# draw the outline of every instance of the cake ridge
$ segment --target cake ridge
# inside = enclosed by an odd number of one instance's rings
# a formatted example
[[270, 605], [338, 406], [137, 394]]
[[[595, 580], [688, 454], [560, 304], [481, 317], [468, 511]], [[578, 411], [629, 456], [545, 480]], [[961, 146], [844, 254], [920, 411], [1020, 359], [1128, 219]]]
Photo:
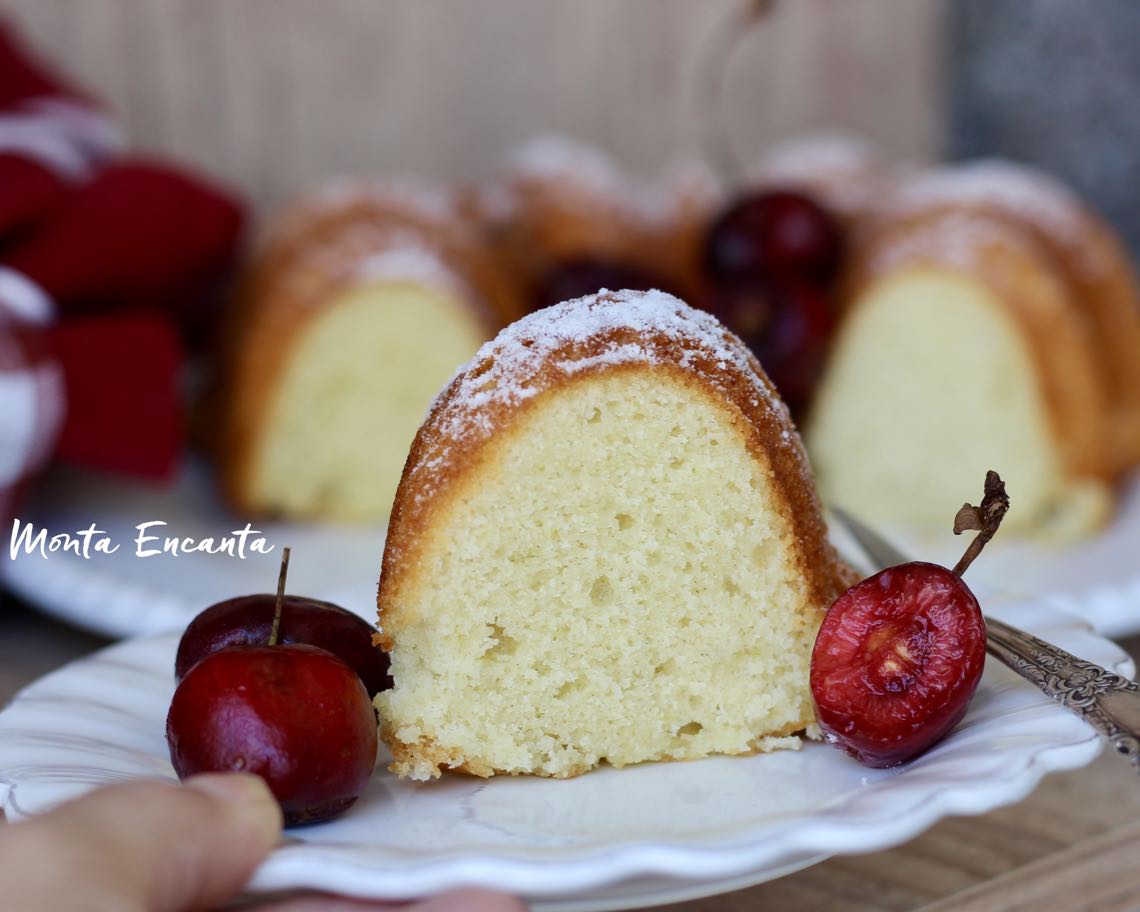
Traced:
[[468, 296], [476, 295], [469, 284], [456, 275], [448, 266], [442, 256], [410, 235], [406, 240], [402, 238], [394, 238], [390, 248], [368, 255], [355, 264], [356, 277], [365, 281], [410, 281], [439, 287]]
[[993, 246], [1014, 246], [1023, 251], [1036, 250], [1031, 239], [1011, 231], [1008, 225], [992, 214], [972, 209], [949, 209], [935, 218], [929, 218], [908, 223], [905, 230], [889, 235], [885, 231], [876, 236], [865, 253], [868, 268], [886, 270], [917, 261], [934, 261], [966, 270], [977, 270], [985, 266], [988, 249]]

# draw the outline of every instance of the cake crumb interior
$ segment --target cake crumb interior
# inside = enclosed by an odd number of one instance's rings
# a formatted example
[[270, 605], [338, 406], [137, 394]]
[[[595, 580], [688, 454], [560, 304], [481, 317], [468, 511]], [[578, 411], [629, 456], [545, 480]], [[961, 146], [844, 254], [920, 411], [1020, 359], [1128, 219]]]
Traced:
[[955, 273], [931, 267], [903, 270], [874, 286], [845, 321], [806, 431], [808, 447], [824, 502], [844, 507], [873, 524], [907, 523], [919, 528], [944, 528], [988, 469], [999, 470], [1016, 504], [1005, 524], [1012, 529], [1033, 529], [1062, 507], [1065, 499], [1059, 453], [1036, 370], [1022, 333], [1001, 304], [982, 284]]
[[252, 500], [260, 510], [292, 515], [363, 521], [388, 515], [408, 449], [434, 395], [452, 374], [455, 365], [470, 357], [486, 336], [471, 310], [451, 291], [421, 283], [383, 281], [356, 286], [315, 316], [286, 361], [254, 458]]
[[810, 649], [819, 618], [810, 606], [791, 547], [791, 534], [765, 461], [746, 446], [745, 422], [679, 370], [637, 365], [578, 375], [555, 391], [538, 396], [484, 450], [479, 461], [432, 522], [440, 532], [428, 538], [384, 614], [398, 629], [398, 645], [392, 654], [395, 688], [377, 698], [382, 717], [399, 742], [433, 745], [432, 759], [409, 760], [401, 772], [418, 779], [438, 775], [440, 765], [463, 766], [474, 772], [535, 772], [552, 776], [576, 775], [604, 761], [619, 766], [648, 760], [693, 758], [799, 746], [795, 733], [813, 720], [807, 681]]

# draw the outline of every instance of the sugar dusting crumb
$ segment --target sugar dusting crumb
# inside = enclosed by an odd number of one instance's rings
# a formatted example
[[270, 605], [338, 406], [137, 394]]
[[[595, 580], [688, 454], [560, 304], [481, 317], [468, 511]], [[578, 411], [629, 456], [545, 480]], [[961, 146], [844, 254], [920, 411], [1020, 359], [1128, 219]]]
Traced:
[[585, 184], [601, 192], [620, 194], [625, 192], [625, 181], [614, 164], [601, 150], [563, 135], [550, 133], [536, 136], [513, 151], [508, 159], [508, 169], [521, 176], [541, 179], [572, 180]]
[[821, 133], [789, 140], [772, 147], [749, 174], [750, 178], [771, 181], [788, 181], [815, 178], [837, 174], [855, 174], [875, 166], [878, 156], [870, 144], [856, 136], [840, 133]]
[[775, 145], [753, 166], [747, 170], [746, 180], [749, 184], [762, 187], [776, 185], [802, 188], [839, 214], [850, 217], [864, 209], [873, 207], [882, 194], [891, 167], [885, 164], [872, 146], [855, 136], [839, 133], [823, 133], [792, 139]]
[[[432, 224], [460, 226], [465, 222], [457, 194], [450, 188], [413, 178], [394, 178], [371, 180], [336, 178], [295, 202], [273, 221], [258, 242], [263, 250], [294, 247], [303, 250], [314, 245], [309, 242], [315, 238], [325, 243], [336, 243], [349, 233], [371, 237], [393, 221], [388, 215], [393, 209]], [[336, 239], [330, 239], [321, 225], [327, 219], [337, 226]]]

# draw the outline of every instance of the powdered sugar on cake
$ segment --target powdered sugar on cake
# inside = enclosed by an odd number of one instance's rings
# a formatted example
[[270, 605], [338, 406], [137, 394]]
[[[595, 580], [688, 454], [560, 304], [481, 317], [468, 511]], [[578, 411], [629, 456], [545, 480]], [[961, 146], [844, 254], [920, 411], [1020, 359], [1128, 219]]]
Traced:
[[[510, 405], [534, 394], [529, 385], [548, 361], [567, 374], [580, 372], [588, 366], [630, 363], [662, 363], [651, 341], [662, 334], [682, 348], [681, 367], [686, 367], [693, 356], [713, 356], [719, 368], [755, 377], [747, 349], [712, 316], [689, 307], [676, 298], [661, 291], [639, 292], [603, 290], [594, 296], [572, 300], [537, 312], [509, 326], [495, 339], [483, 346], [463, 371], [459, 387], [452, 391], [449, 406], [463, 413], [495, 399]], [[566, 353], [594, 338], [623, 337], [631, 332], [635, 338], [610, 341], [602, 352], [577, 359]], [[783, 403], [757, 378], [754, 386], [771, 405], [783, 408]], [[490, 361], [488, 370], [475, 369]]]
[[1058, 242], [1078, 253], [1081, 266], [1089, 271], [1099, 269], [1098, 263], [1088, 253], [1084, 240], [1089, 229], [1089, 221], [1082, 203], [1066, 188], [1047, 175], [1027, 167], [999, 159], [986, 159], [964, 165], [934, 169], [903, 183], [892, 196], [887, 206], [888, 211], [904, 215], [937, 206], [973, 206], [1006, 212], [1037, 226]]
[[517, 181], [534, 181], [555, 185], [564, 184], [592, 197], [611, 201], [615, 205], [625, 205], [646, 219], [667, 219], [675, 213], [676, 199], [650, 185], [637, 182], [624, 175], [604, 153], [593, 147], [559, 134], [542, 134], [521, 145], [510, 157], [504, 181], [488, 183], [479, 193], [485, 210], [499, 217], [509, 217], [516, 205], [512, 184]]
[[420, 244], [415, 243], [414, 238], [407, 241], [397, 241], [392, 247], [367, 256], [357, 262], [355, 266], [356, 274], [360, 280], [368, 282], [401, 281], [437, 287], [449, 292], [470, 296], [470, 290], [457, 277], [453, 269], [449, 268], [441, 257]]
[[877, 157], [869, 144], [856, 137], [837, 133], [816, 135], [788, 141], [777, 145], [768, 151], [757, 166], [749, 171], [750, 178], [768, 180], [792, 180], [829, 178], [837, 174], [851, 175], [875, 167]]
[[275, 223], [259, 244], [263, 251], [292, 249], [304, 252], [317, 239], [328, 241], [328, 225], [335, 225], [335, 243], [350, 234], [357, 244], [364, 237], [367, 243], [375, 243], [376, 234], [391, 222], [393, 210], [430, 223], [457, 227], [465, 225], [457, 197], [449, 188], [411, 179], [392, 179], [368, 181], [339, 178], [289, 208]]
[[880, 243], [871, 254], [873, 268], [881, 270], [889, 270], [914, 261], [936, 262], [967, 271], [975, 271], [984, 265], [987, 250], [996, 245], [1009, 246], [1015, 244], [1025, 245], [1027, 241], [1011, 233], [1005, 225], [976, 212], [951, 210], [937, 221], [910, 227], [885, 243]]
[[763, 186], [775, 185], [801, 188], [818, 197], [832, 210], [849, 217], [873, 205], [881, 194], [888, 179], [888, 167], [882, 163], [872, 147], [860, 139], [842, 134], [821, 134], [778, 144], [769, 150], [758, 163], [749, 169], [746, 178], [748, 183]]
[[700, 371], [706, 380], [727, 393], [745, 380], [755, 394], [747, 397], [751, 407], [767, 409], [781, 427], [777, 445], [792, 451], [806, 473], [807, 465], [800, 438], [792, 429], [788, 409], [770, 384], [758, 374], [749, 349], [710, 315], [692, 308], [665, 292], [601, 291], [596, 295], [565, 302], [524, 317], [485, 344], [442, 392], [429, 413], [416, 462], [409, 467], [416, 476], [417, 501], [432, 495], [434, 473], [453, 457], [453, 446], [468, 446], [495, 433], [503, 415], [552, 386], [552, 371], [567, 377], [626, 364], [671, 364]]
[[450, 188], [414, 178], [402, 178], [364, 180], [349, 178], [337, 178], [328, 183], [308, 201], [306, 207], [311, 212], [338, 211], [358, 203], [373, 201], [398, 205], [422, 214], [428, 218], [446, 220], [456, 217], [459, 211], [457, 197]]

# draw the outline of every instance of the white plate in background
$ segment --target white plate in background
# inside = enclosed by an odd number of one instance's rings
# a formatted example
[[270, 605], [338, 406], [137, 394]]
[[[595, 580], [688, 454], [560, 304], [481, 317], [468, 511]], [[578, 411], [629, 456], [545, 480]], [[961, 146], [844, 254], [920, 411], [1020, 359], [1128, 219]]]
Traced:
[[[1081, 767], [1100, 753], [1101, 740], [1083, 721], [992, 661], [965, 720], [948, 738], [916, 761], [892, 770], [868, 770], [829, 745], [815, 742], [796, 752], [602, 769], [568, 781], [510, 776], [484, 780], [454, 775], [426, 785], [399, 781], [379, 767], [359, 804], [338, 820], [290, 831], [293, 841], [275, 851], [256, 873], [251, 888], [260, 891], [309, 888], [372, 898], [412, 898], [459, 885], [483, 885], [526, 896], [540, 909], [562, 912], [636, 907], [709, 895], [769, 880], [833, 855], [872, 852], [902, 843], [947, 815], [978, 814], [1023, 799], [1049, 771]], [[164, 735], [164, 719], [174, 686], [172, 670], [177, 636], [168, 634], [122, 642], [50, 674], [22, 691], [0, 716], [0, 806], [13, 820], [34, 815], [103, 783], [146, 777], [173, 778]], [[1134, 674], [1132, 663], [1116, 645], [1089, 632], [1078, 620], [1046, 607], [1005, 606], [994, 614], [1122, 675]]]

